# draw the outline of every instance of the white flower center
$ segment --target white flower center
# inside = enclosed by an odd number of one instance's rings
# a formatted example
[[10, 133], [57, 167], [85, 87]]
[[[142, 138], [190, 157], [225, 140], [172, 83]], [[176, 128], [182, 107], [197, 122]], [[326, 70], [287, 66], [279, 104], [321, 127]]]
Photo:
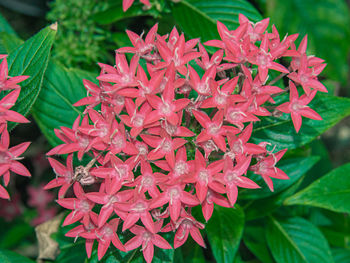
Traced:
[[176, 163], [175, 164], [174, 170], [176, 175], [181, 175], [185, 174], [188, 170], [188, 166], [186, 162], [182, 161], [180, 161]]
[[201, 170], [198, 174], [199, 179], [207, 184], [209, 179], [209, 175], [210, 175], [208, 171], [206, 170]]
[[134, 116], [131, 121], [132, 121], [133, 126], [138, 127], [142, 127], [142, 126], [144, 122], [144, 116], [138, 114]]

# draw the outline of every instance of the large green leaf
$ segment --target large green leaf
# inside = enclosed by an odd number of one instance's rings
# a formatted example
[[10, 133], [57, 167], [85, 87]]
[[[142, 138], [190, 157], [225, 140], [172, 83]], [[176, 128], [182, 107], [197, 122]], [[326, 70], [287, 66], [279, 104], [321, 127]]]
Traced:
[[308, 105], [317, 111], [323, 119], [320, 121], [303, 118], [303, 122], [299, 133], [296, 133], [289, 115], [285, 114], [281, 117], [277, 118], [267, 117], [255, 126], [252, 136], [252, 140], [255, 144], [264, 141], [271, 143], [272, 145], [276, 145], [276, 150], [287, 148], [290, 149], [294, 149], [304, 145], [310, 142], [345, 117], [350, 115], [350, 99], [341, 97], [331, 96], [332, 95], [317, 94], [314, 100]]
[[311, 219], [320, 225], [319, 227], [322, 232], [328, 241], [329, 244], [334, 247], [341, 247], [346, 248], [350, 247], [350, 219], [348, 214], [344, 213], [339, 213], [327, 210], [317, 208], [313, 208], [312, 211], [318, 211], [322, 215], [324, 219], [322, 221], [318, 222], [312, 218]]
[[338, 248], [334, 248], [332, 249], [332, 253], [334, 260], [334, 262], [339, 263], [348, 263], [350, 259], [350, 249]]
[[183, 259], [182, 261], [185, 263], [193, 263], [191, 262], [200, 263], [205, 263], [206, 261], [203, 253], [203, 249], [191, 239], [189, 238], [181, 248]]
[[7, 32], [5, 33], [16, 35], [16, 33], [4, 17], [0, 14], [0, 32]]
[[[116, 248], [111, 245], [108, 251], [102, 259], [98, 261], [97, 248], [93, 250], [91, 258], [85, 262], [92, 263], [122, 263], [126, 262], [133, 263], [144, 263], [142, 252], [139, 247], [134, 250], [127, 252], [122, 252]], [[174, 262], [174, 249], [161, 249], [155, 246], [154, 247], [154, 254], [152, 262], [157, 263], [170, 263]]]
[[[310, 154], [312, 155], [316, 155], [320, 157], [320, 159], [307, 173], [305, 178], [302, 183], [301, 188], [304, 188], [311, 184], [311, 183], [319, 178], [333, 169], [333, 165], [328, 150], [322, 140], [314, 140], [309, 144], [310, 148]], [[322, 173], [319, 172], [322, 171]]]
[[143, 8], [143, 4], [139, 3], [134, 3], [125, 13], [123, 10], [121, 1], [115, 1], [115, 3], [110, 6], [107, 10], [94, 14], [93, 19], [100, 24], [104, 25], [119, 21], [120, 20], [132, 17], [150, 15], [157, 16], [157, 12], [154, 10], [144, 10]]
[[240, 192], [239, 197], [241, 199], [258, 199], [267, 197], [281, 192], [289, 187], [296, 182], [309, 170], [318, 162], [319, 158], [318, 156], [309, 156], [311, 157], [298, 158], [294, 158], [283, 160], [283, 159], [278, 163], [278, 167], [284, 171], [284, 172], [291, 178], [287, 180], [283, 180], [272, 178], [274, 187], [274, 192], [271, 192], [262, 178], [258, 175], [254, 175], [250, 177], [252, 180], [259, 184], [262, 188], [258, 189], [248, 190], [245, 189]]
[[56, 63], [50, 63], [47, 70], [44, 80], [44, 84], [39, 96], [32, 110], [32, 113], [42, 132], [46, 137], [52, 146], [55, 146], [62, 143], [54, 134], [54, 129], [62, 126], [71, 127], [77, 116], [82, 113], [81, 108], [77, 108], [71, 105], [86, 96], [86, 89], [84, 88], [82, 80], [85, 79], [93, 80], [94, 78], [92, 73], [76, 69], [68, 69]]
[[34, 261], [33, 261], [28, 258], [14, 252], [8, 250], [2, 249], [0, 249], [0, 262], [3, 263], [34, 263]]
[[350, 213], [350, 163], [349, 163], [335, 169], [326, 175], [317, 180], [310, 185], [306, 188], [285, 200], [285, 205], [309, 205], [323, 208], [338, 212], [345, 212]]
[[68, 237], [64, 235], [70, 230], [77, 226], [77, 224], [72, 225], [58, 228], [58, 232], [57, 232], [51, 235], [54, 239], [59, 245], [60, 252], [57, 257], [55, 261], [55, 263], [59, 263], [84, 262], [84, 261], [87, 257], [85, 250], [85, 239], [80, 238], [75, 242], [74, 243], [74, 238]]
[[301, 177], [298, 181], [285, 190], [275, 195], [274, 195], [264, 198], [253, 200], [249, 200], [245, 203], [243, 207], [245, 212], [245, 219], [248, 220], [253, 220], [264, 217], [270, 214], [275, 210], [282, 206], [285, 199], [295, 193], [300, 186], [301, 183], [304, 177]]
[[213, 214], [211, 218], [208, 222], [206, 226], [206, 231], [213, 254], [217, 263], [229, 263], [233, 262], [241, 240], [243, 232], [244, 226], [244, 214], [242, 209], [237, 205], [235, 205], [235, 208], [225, 208], [216, 206]]
[[194, 38], [200, 37], [202, 42], [213, 39], [219, 39], [216, 24], [217, 20], [224, 23], [228, 28], [232, 30], [238, 27], [238, 14], [241, 13], [247, 16], [252, 21], [258, 21], [262, 19], [258, 11], [246, 0], [218, 0], [214, 1], [210, 0], [193, 0], [189, 1], [182, 1], [173, 5], [172, 14], [180, 27], [189, 37]]
[[10, 53], [17, 48], [23, 43], [23, 40], [22, 40], [14, 35], [6, 32], [0, 32], [0, 54], [8, 54]]
[[268, 249], [265, 236], [265, 230], [263, 225], [261, 221], [257, 221], [259, 222], [254, 222], [254, 226], [253, 224], [247, 225], [246, 226], [244, 230], [243, 239], [244, 243], [253, 254], [263, 263], [273, 263], [274, 261]]
[[33, 227], [23, 220], [19, 219], [17, 220], [13, 220], [13, 224], [9, 225], [3, 222], [1, 222], [3, 226], [2, 228], [1, 226], [0, 247], [3, 248], [8, 249], [12, 249], [18, 247], [19, 244], [30, 237], [34, 236], [34, 231]]
[[[9, 75], [12, 76], [26, 75], [30, 76], [28, 79], [20, 84], [22, 88], [18, 99], [15, 105], [12, 109], [24, 115], [27, 114], [37, 98], [41, 89], [50, 54], [50, 52], [57, 30], [57, 25], [53, 25], [47, 27], [25, 42], [9, 54], [8, 59]], [[9, 123], [10, 130], [14, 127], [16, 123]]]
[[328, 64], [326, 71], [337, 80], [341, 79], [344, 84], [347, 79], [348, 67], [347, 59], [350, 46], [350, 25], [349, 10], [345, 0], [286, 0], [282, 1], [278, 0], [270, 0], [265, 3], [267, 3], [267, 16], [271, 17], [271, 21], [275, 23], [281, 34], [290, 34], [299, 33], [303, 36], [308, 33], [309, 45], [309, 53], [325, 59]]
[[294, 262], [303, 263], [334, 263], [328, 243], [320, 231], [310, 222], [302, 218], [290, 218], [285, 221], [279, 221], [272, 217], [270, 217], [267, 224], [266, 237], [268, 245], [275, 260], [279, 263], [296, 263]]
[[97, 252], [97, 248], [93, 250], [91, 258], [86, 261], [86, 262], [91, 263], [121, 263], [125, 262], [134, 263], [143, 263], [143, 259], [142, 252], [138, 249], [125, 253], [127, 252], [122, 252], [113, 247], [108, 250], [104, 257], [100, 260], [98, 260]]

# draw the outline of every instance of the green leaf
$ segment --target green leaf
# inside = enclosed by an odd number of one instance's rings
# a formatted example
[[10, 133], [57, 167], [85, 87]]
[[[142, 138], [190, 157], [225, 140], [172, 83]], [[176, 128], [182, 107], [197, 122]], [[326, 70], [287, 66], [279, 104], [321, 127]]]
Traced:
[[244, 243], [253, 254], [263, 263], [273, 263], [274, 261], [268, 249], [265, 236], [265, 230], [262, 223], [259, 221], [257, 225], [255, 221], [253, 226], [253, 224], [249, 225], [246, 226], [244, 230], [243, 239]]
[[[58, 228], [58, 232], [52, 234], [52, 237], [59, 245], [60, 252], [57, 257], [55, 261], [55, 263], [59, 263], [84, 262], [84, 261], [87, 257], [85, 250], [85, 239], [80, 238], [75, 242], [74, 243], [74, 238], [68, 237], [64, 235], [70, 230], [77, 226], [78, 224], [77, 223], [72, 225], [61, 227]], [[63, 222], [63, 218], [62, 221], [60, 222]]]
[[206, 261], [204, 256], [202, 247], [201, 247], [191, 239], [189, 238], [181, 248], [180, 248], [182, 252], [183, 258], [183, 262], [186, 263], [193, 263], [191, 262], [198, 263], [205, 263]]
[[107, 10], [99, 12], [94, 15], [93, 14], [93, 19], [97, 22], [102, 25], [110, 24], [114, 22], [116, 22], [120, 20], [132, 17], [141, 16], [152, 15], [156, 15], [156, 13], [152, 10], [144, 10], [143, 8], [143, 4], [139, 3], [134, 3], [125, 13], [123, 10], [121, 1], [116, 1], [116, 3], [110, 6]]
[[325, 219], [321, 223], [319, 227], [331, 246], [336, 247], [350, 248], [350, 219], [348, 214], [334, 212], [317, 208], [313, 208], [313, 210], [318, 211], [322, 214]]
[[138, 249], [126, 253], [120, 251], [113, 247], [113, 249], [109, 249], [105, 255], [101, 260], [98, 260], [97, 249], [94, 249], [92, 253], [91, 258], [86, 261], [89, 263], [121, 263], [125, 262], [136, 263], [143, 263], [143, 259], [142, 252]]
[[258, 189], [248, 190], [242, 190], [239, 194], [239, 199], [258, 199], [263, 198], [280, 193], [281, 192], [289, 187], [295, 183], [309, 170], [317, 163], [320, 158], [317, 156], [309, 156], [311, 157], [298, 158], [294, 158], [283, 160], [283, 159], [279, 162], [277, 166], [285, 172], [285, 173], [291, 178], [287, 180], [283, 180], [272, 178], [274, 187], [274, 192], [271, 192], [261, 177], [260, 175], [254, 175], [249, 177], [263, 188]]
[[21, 45], [24, 41], [12, 34], [7, 33], [5, 32], [1, 32], [0, 35], [0, 54], [8, 54], [10, 53]]
[[16, 35], [16, 33], [4, 17], [0, 14], [0, 32], [3, 32], [17, 36]]
[[227, 208], [216, 206], [212, 216], [208, 222], [205, 229], [216, 262], [221, 263], [229, 263], [233, 262], [241, 240], [243, 232], [244, 226], [244, 214], [242, 209], [237, 205], [235, 205], [235, 208]]
[[348, 163], [331, 171], [331, 172], [317, 180], [310, 185], [306, 188], [285, 200], [284, 204], [289, 205], [307, 205], [319, 207], [331, 210], [337, 212], [350, 212], [350, 163]]
[[219, 39], [219, 35], [217, 31], [217, 25], [216, 27], [217, 20], [224, 23], [228, 28], [232, 30], [237, 28], [239, 24], [238, 21], [238, 15], [241, 13], [248, 17], [251, 21], [255, 22], [261, 20], [262, 18], [258, 11], [247, 1], [243, 0], [218, 0], [214, 1], [210, 0], [194, 0], [190, 1], [182, 1], [173, 5], [172, 14], [178, 24], [188, 37], [193, 38], [200, 37], [202, 42], [204, 42], [213, 39]]
[[265, 2], [267, 3], [267, 16], [271, 17], [271, 22], [276, 24], [281, 36], [287, 33], [292, 34], [299, 33], [303, 36], [308, 33], [308, 38], [309, 54], [313, 54], [326, 60], [327, 66], [325, 71], [332, 77], [345, 83], [347, 79], [347, 74], [349, 69], [347, 61], [350, 45], [350, 19], [348, 7], [345, 0], [287, 0], [283, 1], [277, 0], [270, 0]]
[[285, 190], [275, 195], [273, 195], [269, 197], [253, 200], [249, 200], [249, 202], [245, 203], [243, 207], [245, 212], [245, 218], [248, 222], [248, 220], [253, 220], [267, 216], [275, 210], [283, 205], [283, 201], [288, 197], [295, 193], [299, 187], [304, 177], [301, 177], [298, 181]]
[[[45, 28], [18, 47], [9, 54], [8, 59], [9, 75], [12, 76], [26, 75], [31, 77], [20, 83], [22, 88], [18, 100], [12, 110], [16, 111], [23, 115], [27, 114], [37, 98], [41, 89], [50, 54], [50, 52], [57, 30], [56, 24]], [[13, 123], [9, 123], [9, 128], [11, 129], [17, 124]]]
[[46, 137], [51, 145], [55, 146], [62, 143], [56, 136], [54, 133], [54, 129], [62, 126], [71, 127], [78, 115], [82, 113], [81, 107], [77, 108], [71, 105], [86, 96], [86, 89], [85, 89], [82, 81], [83, 79], [94, 80], [94, 77], [92, 73], [76, 69], [68, 69], [57, 63], [50, 63], [46, 72], [42, 89], [38, 98], [32, 109], [32, 113], [42, 132]]
[[314, 140], [309, 144], [311, 152], [309, 153], [312, 155], [316, 155], [320, 157], [320, 159], [307, 173], [305, 178], [302, 183], [301, 188], [304, 188], [311, 184], [311, 183], [319, 178], [325, 174], [320, 173], [321, 170], [323, 173], [327, 173], [333, 169], [333, 166], [328, 150], [322, 140]]
[[350, 115], [350, 99], [341, 97], [331, 96], [332, 95], [317, 94], [314, 100], [308, 105], [320, 114], [323, 119], [320, 121], [303, 118], [303, 122], [299, 133], [296, 133], [289, 115], [285, 114], [281, 117], [277, 118], [266, 117], [259, 123], [255, 127], [252, 136], [252, 140], [255, 144], [264, 141], [271, 143], [272, 145], [276, 145], [276, 150], [280, 150], [285, 148], [294, 149], [304, 145], [310, 142], [340, 121], [342, 119]]
[[279, 221], [272, 217], [270, 217], [267, 224], [266, 237], [268, 245], [275, 260], [279, 263], [315, 263], [313, 262], [322, 263], [330, 263], [334, 262], [332, 258], [329, 246], [326, 240], [319, 230], [311, 223], [305, 219], [296, 217], [294, 218], [290, 218], [285, 221]]
[[1, 223], [5, 226], [4, 228], [6, 229], [2, 229], [0, 239], [0, 247], [3, 248], [9, 249], [18, 247], [21, 242], [27, 238], [30, 237], [34, 236], [34, 230], [32, 226], [22, 220], [12, 220], [17, 224], [13, 224], [9, 225], [3, 222]]
[[33, 261], [28, 258], [14, 252], [8, 250], [2, 249], [0, 249], [0, 262], [3, 263], [34, 263], [34, 261]]
[[338, 248], [334, 248], [332, 249], [332, 253], [334, 260], [334, 262], [339, 263], [348, 263], [350, 258], [350, 249]]

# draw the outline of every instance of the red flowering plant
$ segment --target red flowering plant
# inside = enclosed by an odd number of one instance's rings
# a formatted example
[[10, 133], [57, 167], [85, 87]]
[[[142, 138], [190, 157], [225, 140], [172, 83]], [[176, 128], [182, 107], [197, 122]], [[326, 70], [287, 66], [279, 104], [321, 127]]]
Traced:
[[[276, 166], [288, 149], [274, 150], [276, 146], [269, 141], [254, 142], [251, 137], [258, 122], [267, 116], [274, 117], [290, 113], [296, 132], [300, 130], [303, 117], [322, 121], [321, 116], [307, 105], [318, 93], [328, 91], [317, 78], [326, 65], [322, 59], [306, 55], [307, 36], [296, 49], [297, 34], [281, 38], [274, 25], [272, 32], [268, 32], [269, 18], [253, 24], [240, 13], [238, 28], [230, 31], [221, 21], [216, 24], [221, 39], [207, 41], [201, 44], [199, 39], [187, 39], [174, 28], [169, 35], [157, 34], [158, 23], [144, 37], [130, 31], [126, 32], [133, 46], [116, 49], [115, 65], [99, 64], [101, 69], [97, 84], [84, 79], [88, 96], [76, 102], [74, 106], [86, 106], [83, 115], [78, 117], [71, 128], [63, 127], [55, 130], [56, 136], [63, 142], [48, 152], [50, 163], [57, 176], [46, 185], [45, 189], [59, 188], [57, 204], [71, 211], [62, 225], [77, 224], [65, 235], [85, 239], [87, 256], [91, 256], [94, 244], [98, 244], [98, 260], [102, 259], [109, 247], [113, 246], [121, 251], [131, 251], [140, 247], [146, 262], [152, 262], [155, 246], [165, 250], [182, 246], [190, 235], [200, 246], [207, 247], [200, 230], [205, 228], [205, 224], [198, 221], [195, 207], [200, 207], [205, 220], [209, 222], [213, 214], [214, 205], [235, 208], [240, 189], [255, 189], [261, 187], [253, 179], [259, 176], [265, 181], [270, 190], [274, 190], [273, 179], [288, 180], [288, 175]], [[175, 233], [172, 245], [162, 236], [167, 232]], [[211, 57], [204, 46], [216, 47], [216, 51]], [[286, 88], [274, 85], [281, 78], [288, 84]], [[74, 158], [81, 162], [83, 158], [89, 159], [88, 164], [75, 165]], [[65, 164], [55, 159], [57, 155], [67, 155]], [[5, 132], [2, 141], [6, 150], [8, 145]], [[72, 187], [74, 196], [67, 198], [66, 193]], [[125, 10], [134, 1], [123, 1]], [[133, 55], [129, 64], [126, 53]], [[15, 166], [6, 166], [5, 172]]]
[[31, 175], [27, 168], [18, 161], [24, 158], [20, 156], [26, 151], [31, 142], [27, 142], [14, 146], [10, 147], [10, 138], [8, 128], [8, 122], [23, 123], [29, 122], [26, 118], [17, 112], [10, 109], [15, 105], [22, 88], [17, 84], [29, 78], [26, 76], [8, 76], [8, 70], [7, 55], [3, 53], [0, 57], [1, 61], [0, 68], [0, 95], [2, 98], [0, 101], [0, 137], [1, 135], [0, 144], [0, 176], [4, 185], [0, 184], [0, 198], [5, 199], [10, 199], [10, 196], [5, 187], [10, 183], [11, 172], [23, 176], [30, 177]]

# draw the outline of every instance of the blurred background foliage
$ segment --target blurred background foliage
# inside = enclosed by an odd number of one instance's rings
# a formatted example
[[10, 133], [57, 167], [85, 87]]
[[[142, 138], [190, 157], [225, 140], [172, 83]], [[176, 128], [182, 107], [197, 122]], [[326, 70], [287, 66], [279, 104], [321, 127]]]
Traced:
[[[49, 86], [65, 95], [72, 91], [70, 99], [77, 99], [86, 91], [81, 89], [80, 77], [92, 78], [100, 71], [97, 62], [113, 64], [115, 49], [130, 44], [124, 30], [128, 29], [140, 34], [158, 22], [160, 34], [168, 34], [175, 25], [189, 37], [201, 37], [202, 41], [217, 37], [215, 20], [222, 20], [231, 30], [237, 26], [238, 13], [242, 12], [254, 22], [266, 17], [271, 17], [271, 25], [275, 24], [281, 35], [299, 33], [299, 42], [306, 33], [308, 37], [308, 54], [324, 58], [328, 65], [320, 78], [332, 94], [350, 97], [350, 57], [350, 26], [349, 1], [341, 0], [191, 0], [184, 1], [151, 0], [152, 8], [146, 8], [136, 0], [133, 6], [124, 14], [121, 0], [0, 0], [0, 53], [8, 53], [48, 24], [58, 21], [59, 27], [45, 80], [53, 80]], [[246, 218], [250, 223], [236, 235], [244, 236], [240, 248], [240, 254], [234, 262], [285, 262], [283, 256], [275, 252], [273, 258], [267, 247], [276, 252], [277, 244], [265, 237], [265, 225], [271, 235], [278, 236], [281, 229], [292, 238], [296, 245], [303, 252], [303, 244], [317, 239], [326, 239], [331, 247], [335, 263], [350, 263], [350, 220], [348, 214], [338, 213], [320, 208], [282, 206], [283, 200], [288, 196], [310, 184], [333, 169], [350, 161], [350, 120], [348, 116], [321, 136], [321, 140], [316, 140], [300, 148], [288, 152], [288, 158], [309, 157], [297, 168], [304, 172], [294, 185], [284, 186], [280, 193], [257, 200], [244, 200], [241, 207], [234, 212], [240, 219], [244, 210]], [[27, 153], [26, 162], [34, 175], [31, 181], [24, 178], [17, 178], [13, 189], [21, 189], [21, 196], [12, 198], [12, 209], [9, 213], [22, 215], [13, 220], [0, 219], [0, 249], [10, 249], [32, 258], [36, 258], [37, 250], [36, 240], [32, 226], [58, 212], [41, 214], [27, 203], [31, 197], [30, 191], [25, 187], [31, 184], [38, 190], [42, 182], [46, 182], [54, 175], [49, 172], [46, 160], [40, 157], [50, 149], [43, 132], [52, 144], [58, 143], [50, 139], [49, 130], [46, 134], [44, 129], [53, 128], [35, 121], [39, 119], [40, 111], [34, 104], [32, 124], [15, 128], [12, 136], [15, 143], [27, 140], [33, 141], [33, 145]], [[62, 232], [56, 238], [63, 252], [55, 262], [83, 262], [85, 255], [78, 259], [73, 255], [77, 250], [85, 254], [82, 243], [74, 247], [71, 239], [65, 239]], [[176, 262], [201, 262], [205, 259], [214, 262], [214, 255], [205, 251], [203, 256], [199, 247], [188, 244], [182, 250], [182, 256], [175, 254]], [[317, 229], [303, 219], [289, 220], [280, 223], [271, 216], [263, 217], [277, 209], [274, 216], [282, 217], [291, 216], [307, 218]], [[311, 240], [298, 239], [300, 230], [309, 229], [314, 235]], [[46, 196], [48, 212], [54, 206], [52, 197]], [[52, 124], [73, 123], [69, 116]], [[44, 88], [37, 101], [49, 97]], [[117, 256], [113, 253], [104, 260], [111, 263]], [[74, 101], [68, 101], [63, 116]], [[215, 223], [208, 228], [215, 229], [219, 227]], [[279, 236], [281, 244], [286, 241], [283, 236]], [[27, 259], [19, 258], [17, 262], [27, 262]], [[96, 254], [90, 261], [96, 263]], [[299, 201], [291, 199], [290, 205]], [[41, 219], [35, 223], [36, 218]], [[311, 263], [316, 261], [304, 261]]]

